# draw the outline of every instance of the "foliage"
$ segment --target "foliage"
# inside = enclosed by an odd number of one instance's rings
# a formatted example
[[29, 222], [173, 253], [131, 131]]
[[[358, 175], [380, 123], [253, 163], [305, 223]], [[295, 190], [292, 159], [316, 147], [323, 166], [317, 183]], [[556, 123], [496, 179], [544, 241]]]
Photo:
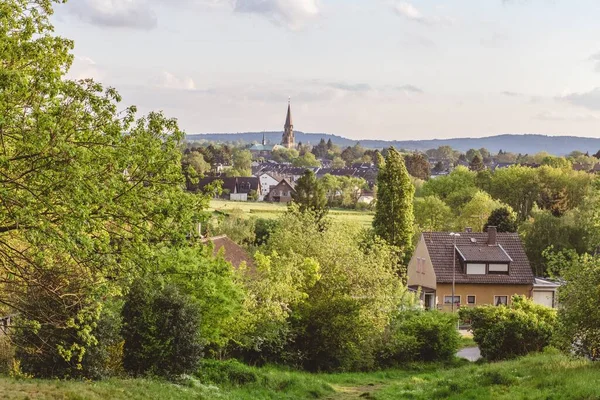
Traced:
[[499, 201], [492, 199], [490, 195], [482, 191], [477, 191], [469, 202], [462, 207], [460, 211], [459, 224], [460, 224], [459, 228], [468, 227], [472, 227], [474, 232], [482, 232], [484, 225], [495, 209], [507, 207]]
[[484, 231], [487, 231], [487, 227], [492, 226], [496, 227], [498, 232], [517, 232], [518, 226], [515, 213], [508, 207], [502, 207], [493, 210], [490, 215], [484, 227]]
[[414, 153], [403, 156], [408, 173], [412, 176], [424, 180], [428, 180], [431, 174], [430, 165], [428, 159], [424, 154], [420, 153]]
[[532, 300], [514, 294], [508, 306], [496, 306], [488, 305], [471, 308], [460, 308], [459, 315], [461, 320], [470, 322], [474, 338], [480, 348], [482, 356], [491, 361], [512, 358], [525, 355], [531, 352], [541, 351], [550, 344], [556, 325], [556, 310], [543, 306], [534, 304]]
[[431, 179], [424, 184], [422, 191], [422, 196], [436, 196], [443, 201], [454, 210], [457, 210], [470, 200], [477, 190], [475, 183], [475, 173], [470, 171], [466, 167], [458, 166], [450, 174]]
[[211, 235], [225, 235], [238, 244], [247, 247], [254, 245], [256, 239], [255, 228], [256, 220], [253, 218], [247, 218], [243, 210], [236, 208], [230, 211], [226, 216], [221, 216], [220, 218], [211, 220], [210, 229]]
[[123, 323], [122, 332], [125, 342], [123, 352], [123, 365], [126, 371], [134, 376], [149, 375], [158, 375], [166, 377], [172, 377], [195, 371], [200, 361], [202, 350], [199, 334], [200, 322], [200, 312], [198, 306], [192, 302], [190, 298], [182, 294], [175, 286], [169, 285], [162, 288], [152, 281], [137, 280], [130, 289], [123, 308]]
[[494, 198], [498, 199], [512, 208], [517, 214], [519, 221], [525, 220], [530, 214], [539, 196], [539, 180], [536, 169], [520, 166], [512, 166], [508, 168], [495, 169], [492, 180], [490, 183], [489, 194]]
[[485, 169], [485, 164], [484, 164], [482, 159], [479, 155], [475, 155], [472, 159], [469, 164], [469, 169], [476, 172], [481, 171]]
[[263, 245], [267, 243], [270, 237], [272, 231], [276, 228], [278, 223], [277, 220], [264, 218], [258, 218], [255, 222], [255, 241], [254, 245], [259, 246]]
[[414, 208], [415, 222], [418, 228], [421, 232], [428, 231], [446, 231], [452, 229], [454, 217], [451, 209], [442, 200], [435, 196], [428, 196], [420, 198], [415, 198], [414, 203]]
[[[383, 331], [392, 312], [411, 297], [407, 296], [394, 270], [396, 251], [380, 239], [366, 234], [358, 227], [341, 223], [331, 224], [328, 220], [324, 225], [316, 223], [310, 212], [301, 213], [295, 208], [280, 219], [279, 225], [272, 233], [265, 250], [267, 254], [275, 252], [286, 260], [296, 257], [311, 258], [319, 265], [318, 278], [312, 286], [304, 286], [307, 297], [291, 308], [289, 323], [293, 340], [286, 346], [288, 362], [313, 370], [340, 370], [368, 368], [372, 366], [375, 340]], [[289, 276], [284, 268], [283, 276]]]
[[563, 349], [596, 360], [600, 359], [600, 309], [597, 304], [600, 297], [600, 257], [587, 254], [579, 255], [572, 251], [552, 252], [551, 249], [544, 254], [549, 260], [550, 268], [561, 276], [565, 282], [560, 288], [558, 292], [559, 311], [558, 342]]
[[307, 152], [292, 161], [292, 165], [296, 167], [317, 167], [321, 166], [321, 163], [316, 159], [314, 154], [310, 153]]
[[375, 233], [385, 240], [391, 245], [396, 247], [403, 252], [403, 259], [406, 264], [412, 255], [413, 246], [412, 242], [414, 231], [413, 198], [415, 189], [411, 182], [401, 154], [395, 148], [390, 148], [384, 165], [380, 166], [377, 181], [377, 200], [373, 225]]
[[[187, 233], [200, 218], [199, 211], [208, 204], [205, 197], [186, 194], [183, 189], [180, 146], [183, 136], [175, 121], [157, 112], [136, 120], [136, 108], [119, 109], [120, 95], [113, 89], [105, 89], [93, 80], [71, 81], [64, 77], [72, 62], [72, 42], [54, 35], [48, 16], [52, 13], [52, 1], [5, 0], [0, 3], [0, 52], [3, 66], [0, 71], [0, 130], [2, 149], [0, 156], [0, 198], [2, 202], [0, 209], [0, 275], [8, 278], [0, 288], [0, 302], [13, 310], [25, 310], [20, 316], [29, 328], [27, 334], [31, 344], [38, 344], [35, 357], [53, 364], [40, 369], [41, 374], [61, 375], [68, 369], [77, 368], [88, 346], [93, 346], [96, 340], [91, 333], [98, 317], [102, 297], [119, 295], [121, 283], [127, 283], [152, 262], [153, 249], [167, 244], [173, 247], [185, 245]], [[29, 354], [32, 346], [22, 350]]]
[[252, 161], [252, 154], [249, 150], [243, 149], [234, 149], [232, 156], [233, 167], [226, 172], [227, 176], [234, 177], [247, 177], [252, 176], [252, 171], [251, 167]]
[[570, 213], [562, 217], [555, 217], [550, 211], [533, 210], [532, 217], [521, 225], [519, 231], [527, 255], [533, 270], [537, 276], [546, 276], [548, 273], [546, 264], [546, 260], [543, 255], [543, 251], [552, 245], [556, 251], [567, 249], [571, 249], [581, 254], [589, 250], [590, 245], [587, 241], [586, 228], [589, 224], [593, 223], [592, 220], [581, 221], [577, 214]]
[[317, 179], [315, 174], [312, 170], [308, 170], [296, 181], [295, 192], [292, 196], [294, 203], [298, 205], [301, 212], [308, 211], [313, 212], [318, 221], [324, 218], [328, 211], [326, 194], [325, 189], [321, 183]]
[[389, 366], [416, 361], [448, 361], [452, 359], [459, 347], [460, 336], [456, 328], [457, 324], [457, 319], [456, 315], [434, 311], [409, 310], [398, 313], [386, 330], [379, 353], [378, 362], [385, 366]]
[[197, 180], [203, 177], [206, 173], [210, 171], [211, 165], [205, 161], [203, 154], [199, 152], [195, 151], [190, 151], [182, 156], [182, 167], [187, 180], [191, 183], [197, 183]]

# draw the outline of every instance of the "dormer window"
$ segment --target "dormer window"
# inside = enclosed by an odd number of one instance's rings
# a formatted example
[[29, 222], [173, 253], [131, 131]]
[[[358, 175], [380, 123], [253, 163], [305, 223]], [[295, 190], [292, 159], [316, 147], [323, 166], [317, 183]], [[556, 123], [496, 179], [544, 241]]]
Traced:
[[484, 263], [467, 263], [466, 266], [466, 274], [471, 275], [485, 275], [486, 273], [486, 264]]
[[488, 273], [491, 274], [504, 274], [508, 275], [509, 273], [509, 264], [503, 264], [505, 263], [499, 264], [492, 264], [490, 263], [488, 267]]

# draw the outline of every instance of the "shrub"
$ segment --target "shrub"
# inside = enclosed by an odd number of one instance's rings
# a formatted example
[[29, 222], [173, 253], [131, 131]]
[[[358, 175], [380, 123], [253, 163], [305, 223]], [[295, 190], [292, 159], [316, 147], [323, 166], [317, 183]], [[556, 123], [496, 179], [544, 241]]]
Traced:
[[386, 330], [379, 351], [379, 363], [385, 365], [396, 365], [400, 363], [415, 361], [447, 361], [453, 358], [460, 345], [460, 336], [456, 328], [457, 317], [452, 314], [433, 311], [410, 310], [401, 312], [397, 315]]
[[496, 360], [507, 359], [528, 354], [535, 351], [540, 351], [550, 344], [556, 324], [556, 311], [547, 307], [534, 304], [531, 300], [515, 295], [512, 299], [512, 303], [508, 306], [481, 306], [469, 309], [463, 308], [459, 311], [460, 319], [470, 321], [475, 341], [479, 346], [483, 357], [489, 360]]
[[123, 310], [123, 324], [122, 333], [125, 340], [123, 364], [126, 371], [135, 376], [150, 374], [171, 377], [195, 371], [201, 358], [202, 347], [199, 339], [200, 323], [200, 310], [188, 297], [180, 293], [175, 286], [169, 285], [164, 288], [158, 288], [155, 283], [138, 280], [133, 285], [127, 297]]

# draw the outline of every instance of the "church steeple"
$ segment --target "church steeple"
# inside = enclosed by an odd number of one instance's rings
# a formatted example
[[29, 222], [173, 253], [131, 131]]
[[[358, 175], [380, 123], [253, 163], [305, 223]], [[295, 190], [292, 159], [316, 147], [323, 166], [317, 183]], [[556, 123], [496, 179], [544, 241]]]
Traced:
[[265, 146], [266, 144], [266, 138], [264, 132], [263, 134], [262, 141], [262, 145]]
[[295, 139], [294, 135], [292, 118], [291, 113], [291, 102], [288, 98], [288, 106], [286, 120], [284, 127], [284, 131], [281, 145], [287, 148], [295, 148]]

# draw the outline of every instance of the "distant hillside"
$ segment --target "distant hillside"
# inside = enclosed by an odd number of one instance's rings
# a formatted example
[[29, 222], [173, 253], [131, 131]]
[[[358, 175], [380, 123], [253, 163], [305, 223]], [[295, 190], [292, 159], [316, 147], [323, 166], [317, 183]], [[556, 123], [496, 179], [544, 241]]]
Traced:
[[[484, 147], [495, 154], [500, 150], [517, 153], [532, 154], [543, 151], [558, 155], [563, 155], [575, 150], [588, 151], [592, 154], [600, 150], [600, 138], [589, 138], [569, 136], [550, 136], [534, 134], [508, 134], [479, 138], [464, 138], [396, 141], [374, 140], [367, 139], [358, 141], [331, 134], [319, 133], [310, 133], [296, 132], [296, 142], [316, 144], [321, 138], [330, 139], [339, 146], [351, 146], [358, 142], [366, 148], [380, 148], [392, 146], [410, 150], [425, 150], [445, 145], [464, 152], [472, 148], [479, 148]], [[214, 142], [244, 142], [249, 143], [262, 141], [263, 133], [269, 143], [279, 143], [283, 132], [248, 132], [246, 133], [214, 134], [193, 134], [187, 136], [187, 140], [192, 141], [206, 140]]]

